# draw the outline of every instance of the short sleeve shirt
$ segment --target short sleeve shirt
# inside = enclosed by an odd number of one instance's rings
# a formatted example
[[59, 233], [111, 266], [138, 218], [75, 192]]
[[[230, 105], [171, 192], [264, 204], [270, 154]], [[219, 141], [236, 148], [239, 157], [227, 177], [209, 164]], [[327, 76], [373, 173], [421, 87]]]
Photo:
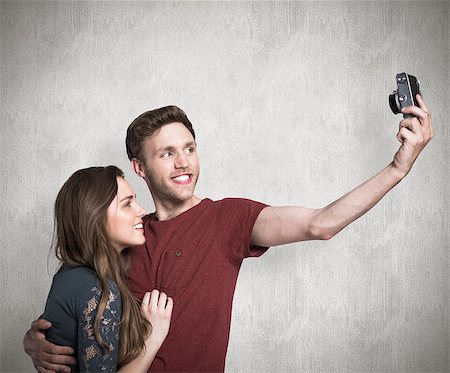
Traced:
[[266, 205], [246, 199], [227, 198], [219, 201], [205, 199], [189, 210], [172, 219], [165, 221], [157, 221], [153, 213], [144, 218], [145, 244], [130, 249], [132, 260], [128, 273], [128, 284], [131, 290], [137, 297], [142, 298], [145, 292], [155, 289], [165, 292], [174, 299], [174, 307], [169, 334], [157, 355], [149, 371], [192, 372], [220, 372], [224, 370], [226, 352], [228, 344], [233, 296], [242, 259], [261, 255], [268, 249], [251, 245], [251, 235], [254, 224], [260, 212]]

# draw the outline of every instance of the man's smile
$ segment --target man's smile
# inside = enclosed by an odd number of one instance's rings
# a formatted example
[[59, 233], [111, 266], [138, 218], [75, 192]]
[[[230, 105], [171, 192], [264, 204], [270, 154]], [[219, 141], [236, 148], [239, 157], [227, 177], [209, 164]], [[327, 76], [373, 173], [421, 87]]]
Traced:
[[191, 183], [192, 179], [192, 174], [189, 174], [185, 173], [171, 178], [176, 184], [183, 185]]

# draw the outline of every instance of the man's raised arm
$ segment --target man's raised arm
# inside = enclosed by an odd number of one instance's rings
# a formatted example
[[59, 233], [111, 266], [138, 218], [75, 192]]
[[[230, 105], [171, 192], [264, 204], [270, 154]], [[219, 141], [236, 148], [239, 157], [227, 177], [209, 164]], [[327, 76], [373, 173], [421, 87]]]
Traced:
[[262, 246], [273, 246], [307, 240], [328, 240], [344, 228], [369, 210], [384, 197], [384, 195], [403, 179], [407, 175], [418, 156], [426, 145], [433, 137], [433, 132], [431, 116], [421, 97], [417, 94], [417, 100], [420, 107], [410, 106], [402, 110], [402, 114], [411, 114], [415, 117], [405, 118], [400, 123], [397, 138], [402, 144], [389, 165], [380, 172], [353, 190], [324, 208], [316, 209], [310, 209], [302, 207], [268, 207], [262, 210], [255, 223], [252, 233], [252, 244]]
[[23, 338], [23, 344], [25, 352], [30, 356], [37, 371], [41, 373], [60, 372], [69, 372], [72, 370], [66, 365], [72, 365], [76, 364], [76, 359], [72, 356], [74, 352], [73, 348], [65, 346], [58, 346], [46, 341], [44, 330], [51, 328], [51, 323], [43, 319], [39, 319], [32, 322], [30, 331], [29, 329]]

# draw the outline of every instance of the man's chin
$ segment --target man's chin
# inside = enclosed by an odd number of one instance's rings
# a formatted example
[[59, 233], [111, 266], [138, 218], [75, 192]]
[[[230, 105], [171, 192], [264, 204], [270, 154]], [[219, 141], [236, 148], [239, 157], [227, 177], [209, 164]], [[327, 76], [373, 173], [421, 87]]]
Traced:
[[168, 193], [162, 198], [168, 202], [175, 204], [181, 204], [187, 202], [192, 199], [194, 198], [194, 196], [193, 191], [187, 191], [181, 192], [172, 190], [171, 193]]
[[154, 188], [149, 188], [154, 198], [163, 201], [176, 205], [182, 204], [187, 202], [190, 200], [195, 198], [194, 194], [195, 188], [195, 183], [188, 186], [166, 185], [165, 187], [161, 187], [153, 189]]
[[175, 198], [180, 200], [181, 201], [185, 201], [191, 199], [194, 195], [195, 188], [195, 184], [193, 185], [185, 186], [187, 185], [180, 186], [176, 186], [176, 187], [172, 189], [172, 191], [171, 195]]
[[192, 193], [188, 194], [178, 195], [173, 199], [181, 203], [185, 203], [190, 201], [190, 200], [194, 198], [194, 194]]

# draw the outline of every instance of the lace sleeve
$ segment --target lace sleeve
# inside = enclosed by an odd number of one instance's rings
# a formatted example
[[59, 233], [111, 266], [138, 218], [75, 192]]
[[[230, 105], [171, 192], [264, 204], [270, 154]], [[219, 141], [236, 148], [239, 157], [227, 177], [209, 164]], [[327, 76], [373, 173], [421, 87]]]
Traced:
[[97, 343], [94, 333], [94, 324], [97, 311], [101, 296], [101, 289], [97, 286], [91, 287], [90, 296], [80, 305], [78, 313], [78, 359], [80, 372], [115, 372], [117, 367], [117, 362], [119, 343], [119, 338], [121, 311], [121, 300], [120, 293], [115, 283], [109, 282], [109, 298], [99, 326], [100, 335], [109, 349], [104, 349]]

